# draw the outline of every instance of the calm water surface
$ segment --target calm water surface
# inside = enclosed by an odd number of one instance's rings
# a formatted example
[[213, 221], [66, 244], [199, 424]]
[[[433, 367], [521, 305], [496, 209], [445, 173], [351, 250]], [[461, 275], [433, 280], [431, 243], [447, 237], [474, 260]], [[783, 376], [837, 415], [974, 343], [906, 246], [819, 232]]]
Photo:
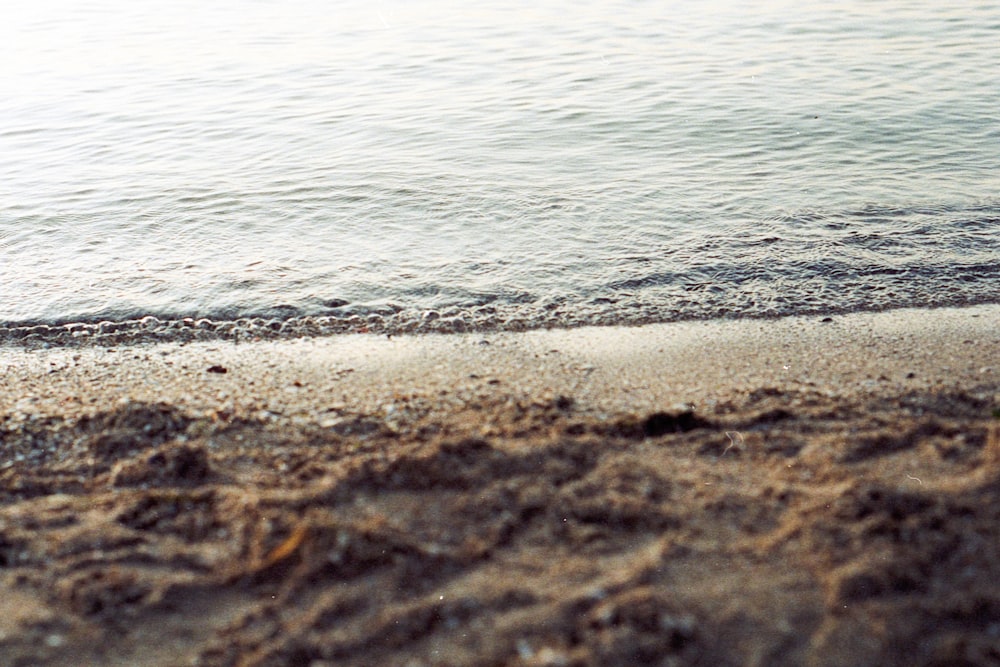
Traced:
[[426, 3], [281, 0], [152, 3], [35, 1], [4, 16], [0, 41], [0, 326], [140, 318], [359, 318], [388, 329], [539, 326], [845, 311], [1000, 301], [1000, 4], [976, 2], [794, 2], [750, 3], [577, 2]]

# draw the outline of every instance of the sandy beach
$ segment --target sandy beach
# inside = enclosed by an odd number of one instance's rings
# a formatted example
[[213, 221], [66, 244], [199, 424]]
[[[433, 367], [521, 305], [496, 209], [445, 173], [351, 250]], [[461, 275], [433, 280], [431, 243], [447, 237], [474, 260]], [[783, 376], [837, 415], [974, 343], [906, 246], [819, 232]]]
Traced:
[[1000, 305], [771, 320], [739, 320], [522, 332], [408, 336], [353, 334], [302, 340], [101, 345], [38, 349], [0, 346], [0, 654], [4, 665], [567, 665], [1000, 665]]

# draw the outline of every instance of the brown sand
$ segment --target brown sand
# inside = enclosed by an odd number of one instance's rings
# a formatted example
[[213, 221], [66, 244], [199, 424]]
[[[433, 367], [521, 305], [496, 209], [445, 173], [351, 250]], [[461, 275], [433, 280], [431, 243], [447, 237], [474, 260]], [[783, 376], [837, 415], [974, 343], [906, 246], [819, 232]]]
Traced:
[[382, 338], [364, 335], [300, 341], [0, 351], [0, 663], [7, 665], [966, 665], [1000, 664], [1000, 307], [984, 307], [783, 320], [702, 323], [524, 333]]

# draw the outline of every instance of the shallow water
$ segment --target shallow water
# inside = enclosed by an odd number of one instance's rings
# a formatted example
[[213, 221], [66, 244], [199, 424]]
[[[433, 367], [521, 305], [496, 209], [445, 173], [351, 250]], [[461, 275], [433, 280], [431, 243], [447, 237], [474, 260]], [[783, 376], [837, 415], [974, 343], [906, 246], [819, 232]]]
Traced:
[[160, 318], [309, 320], [332, 330], [369, 325], [378, 330], [501, 328], [833, 312], [997, 301], [1000, 272], [1000, 67], [1000, 6], [984, 2], [937, 8], [922, 2], [768, 4], [609, 2], [590, 9], [571, 2], [496, 4], [475, 11], [458, 2], [327, 4], [315, 0], [168, 4], [153, 10], [133, 2], [67, 3], [39, 0], [0, 25], [4, 67], [0, 74], [0, 324], [7, 326]]

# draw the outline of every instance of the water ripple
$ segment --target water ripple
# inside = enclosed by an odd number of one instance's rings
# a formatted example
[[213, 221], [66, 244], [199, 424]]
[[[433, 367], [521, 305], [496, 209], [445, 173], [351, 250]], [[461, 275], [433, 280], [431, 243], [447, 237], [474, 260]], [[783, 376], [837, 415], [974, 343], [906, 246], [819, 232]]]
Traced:
[[0, 325], [138, 318], [378, 317], [401, 330], [422, 325], [425, 311], [450, 312], [471, 327], [523, 327], [728, 316], [756, 316], [995, 301], [1000, 237], [997, 100], [1000, 74], [993, 57], [1000, 32], [1000, 10], [987, 4], [934, 7], [904, 0], [877, 3], [781, 2], [751, 10], [725, 2], [669, 9], [657, 3], [615, 2], [592, 8], [564, 3], [485, 3], [476, 10], [440, 0], [415, 8], [401, 2], [339, 4], [336, 13], [315, 0], [199, 3], [186, 0], [148, 11], [120, 0], [55, 9], [44, 1], [0, 26], [0, 50], [11, 52], [0, 78], [6, 92], [0, 104]]

